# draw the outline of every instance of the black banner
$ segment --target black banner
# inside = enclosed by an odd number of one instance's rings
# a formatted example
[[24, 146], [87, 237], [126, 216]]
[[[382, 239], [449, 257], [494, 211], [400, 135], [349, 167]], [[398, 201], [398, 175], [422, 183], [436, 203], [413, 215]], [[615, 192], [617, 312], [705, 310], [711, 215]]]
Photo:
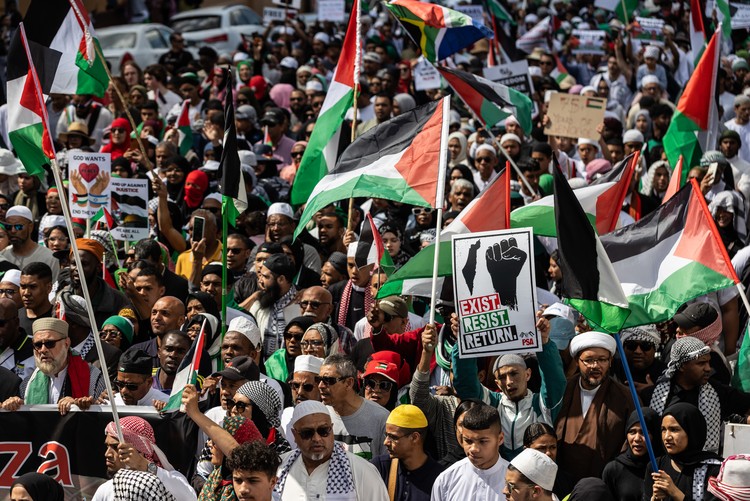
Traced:
[[[65, 487], [67, 499], [90, 499], [98, 486], [106, 480], [104, 429], [113, 418], [109, 407], [94, 406], [87, 412], [72, 412], [65, 416], [61, 416], [54, 405], [39, 405], [30, 407], [25, 406], [17, 412], [0, 412], [0, 492], [6, 492], [16, 479], [23, 474], [35, 471], [51, 475]], [[185, 414], [179, 412], [161, 415], [155, 411], [145, 408], [118, 406], [120, 417], [135, 415], [143, 418], [153, 427], [157, 444], [162, 449], [173, 466], [190, 480], [195, 468], [195, 459], [199, 429]]]

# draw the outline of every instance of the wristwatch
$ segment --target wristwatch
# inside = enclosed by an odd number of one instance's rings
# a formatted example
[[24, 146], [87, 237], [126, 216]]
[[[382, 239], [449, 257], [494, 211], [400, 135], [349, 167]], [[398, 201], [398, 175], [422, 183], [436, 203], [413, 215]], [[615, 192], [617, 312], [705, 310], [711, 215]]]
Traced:
[[147, 466], [147, 471], [152, 474], [156, 475], [158, 469], [156, 464], [152, 462], [150, 462]]

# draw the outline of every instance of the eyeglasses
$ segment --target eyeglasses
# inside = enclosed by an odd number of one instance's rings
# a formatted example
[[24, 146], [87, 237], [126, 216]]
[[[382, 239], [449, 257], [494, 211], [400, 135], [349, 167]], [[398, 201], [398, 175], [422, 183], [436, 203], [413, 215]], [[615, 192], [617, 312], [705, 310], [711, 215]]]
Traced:
[[13, 289], [0, 289], [0, 296], [13, 296], [17, 291]]
[[1, 226], [7, 231], [14, 231], [18, 232], [23, 230], [25, 226], [25, 224], [16, 224], [0, 223]]
[[290, 101], [303, 101], [306, 99], [303, 97], [290, 97]]
[[[302, 341], [301, 340], [300, 345], [302, 348], [306, 348], [310, 347], [317, 348], [322, 347], [324, 343], [322, 340], [309, 340], [307, 341]], [[316, 383], [318, 383], [317, 379], [316, 377]]]
[[309, 440], [313, 438], [315, 434], [319, 435], [322, 438], [328, 437], [332, 431], [332, 426], [324, 426], [316, 428], [306, 428], [301, 430], [297, 430], [298, 437], [304, 440]]
[[64, 338], [59, 338], [54, 340], [42, 341], [38, 341], [32, 343], [34, 350], [39, 351], [44, 347], [50, 350], [54, 348], [57, 344], [59, 342], [67, 338], [63, 337]]
[[486, 156], [484, 157], [478, 157], [474, 160], [478, 163], [489, 163], [492, 161], [493, 157]]
[[624, 348], [630, 351], [635, 351], [639, 347], [644, 352], [649, 351], [655, 348], [655, 344], [647, 341], [640, 341], [630, 340], [623, 343]]
[[228, 400], [227, 402], [227, 406], [228, 410], [235, 409], [240, 413], [244, 413], [246, 409], [250, 404], [243, 402]]
[[332, 386], [348, 378], [344, 376], [340, 377], [326, 376], [315, 376], [315, 383], [318, 384], [323, 383], [327, 386]]
[[513, 491], [514, 490], [518, 491], [519, 490], [519, 486], [534, 487], [534, 486], [529, 484], [523, 483], [519, 483], [507, 482], [506, 480], [505, 484], [509, 491]]
[[311, 392], [314, 390], [315, 386], [311, 383], [301, 383], [292, 381], [289, 384], [293, 390], [298, 392], [301, 387], [303, 391], [307, 392]]
[[390, 391], [393, 385], [392, 381], [378, 381], [374, 379], [368, 378], [363, 381], [366, 388], [373, 390], [377, 389], [381, 391]]
[[3, 203], [5, 204], [0, 204], [0, 210], [7, 210], [9, 209], [11, 205], [7, 203]]
[[421, 208], [417, 207], [419, 208], [412, 208], [412, 212], [414, 215], [429, 214], [433, 212], [433, 208]]
[[392, 442], [396, 442], [402, 438], [403, 438], [407, 435], [397, 435], [389, 433], [385, 433], [385, 439], [390, 441]]
[[[227, 251], [228, 253], [233, 254], [239, 254], [247, 249], [241, 248], [229, 248], [228, 246]], [[216, 209], [219, 210], [221, 209]]]
[[133, 392], [138, 390], [142, 383], [130, 383], [117, 380], [116, 381], [115, 379], [114, 384], [119, 390], [121, 390], [125, 388], [128, 390]]
[[293, 339], [298, 342], [301, 341], [302, 338], [304, 334], [296, 333], [298, 334], [289, 333], [285, 333], [283, 337], [284, 337], [284, 339], [288, 341], [292, 339]]
[[301, 308], [303, 309], [307, 309], [308, 307], [312, 309], [317, 309], [322, 305], [330, 305], [331, 303], [329, 302], [311, 301], [304, 300], [299, 303]]
[[113, 128], [109, 130], [111, 131], [109, 132], [114, 133], [124, 133], [126, 132], [125, 129], [121, 128]]
[[608, 365], [610, 363], [610, 359], [608, 358], [598, 358], [596, 359], [580, 359], [581, 362], [587, 367], [593, 367], [597, 365], [602, 366]]
[[113, 330], [102, 330], [99, 334], [101, 339], [106, 339], [110, 338], [115, 339], [119, 338], [121, 335], [119, 331], [117, 330], [111, 329]]

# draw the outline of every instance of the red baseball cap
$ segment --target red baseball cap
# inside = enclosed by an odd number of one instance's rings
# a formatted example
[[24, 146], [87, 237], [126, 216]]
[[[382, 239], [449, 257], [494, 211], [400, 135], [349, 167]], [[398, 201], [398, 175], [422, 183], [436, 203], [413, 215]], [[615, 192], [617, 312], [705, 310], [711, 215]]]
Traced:
[[365, 371], [363, 377], [366, 377], [371, 375], [378, 374], [383, 376], [395, 383], [398, 384], [399, 378], [399, 369], [395, 364], [387, 362], [372, 360], [365, 367]]

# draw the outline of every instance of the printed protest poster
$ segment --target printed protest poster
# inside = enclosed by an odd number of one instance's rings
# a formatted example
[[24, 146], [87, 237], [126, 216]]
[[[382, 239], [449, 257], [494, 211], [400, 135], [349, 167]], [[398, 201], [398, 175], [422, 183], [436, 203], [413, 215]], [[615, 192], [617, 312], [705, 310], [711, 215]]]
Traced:
[[70, 182], [69, 193], [69, 205], [71, 209], [71, 216], [79, 218], [89, 218], [95, 215], [101, 207], [110, 207], [111, 153], [97, 153], [78, 151], [68, 151], [68, 165]]
[[345, 22], [345, 4], [344, 0], [318, 0], [318, 21]]
[[633, 49], [640, 49], [640, 44], [647, 44], [663, 46], [664, 42], [663, 30], [665, 23], [664, 19], [652, 18], [636, 17], [636, 22], [632, 28], [631, 35], [635, 44]]
[[263, 20], [265, 25], [269, 24], [273, 22], [285, 22], [287, 15], [287, 10], [282, 8], [268, 7], [264, 7], [263, 12]]
[[417, 63], [414, 68], [414, 83], [416, 91], [422, 91], [426, 90], [437, 89], [441, 87], [441, 76], [437, 69], [423, 57], [420, 56]]
[[606, 32], [602, 30], [573, 30], [572, 35], [576, 42], [572, 51], [575, 54], [584, 54], [603, 55], [604, 53]]
[[606, 99], [595, 97], [588, 97], [562, 93], [552, 93], [548, 109], [549, 124], [544, 131], [548, 135], [575, 138], [585, 138], [594, 139], [600, 137], [596, 127], [603, 122], [606, 105]]
[[118, 225], [110, 230], [114, 239], [132, 242], [141, 240], [149, 237], [149, 228], [147, 204], [148, 200], [148, 179], [111, 178], [112, 192], [111, 212]]
[[515, 229], [457, 235], [452, 237], [453, 273], [456, 308], [459, 319], [459, 354], [463, 357], [477, 357], [511, 353], [540, 351], [542, 347], [541, 337], [536, 329], [536, 291], [534, 265], [533, 235], [530, 228]]

